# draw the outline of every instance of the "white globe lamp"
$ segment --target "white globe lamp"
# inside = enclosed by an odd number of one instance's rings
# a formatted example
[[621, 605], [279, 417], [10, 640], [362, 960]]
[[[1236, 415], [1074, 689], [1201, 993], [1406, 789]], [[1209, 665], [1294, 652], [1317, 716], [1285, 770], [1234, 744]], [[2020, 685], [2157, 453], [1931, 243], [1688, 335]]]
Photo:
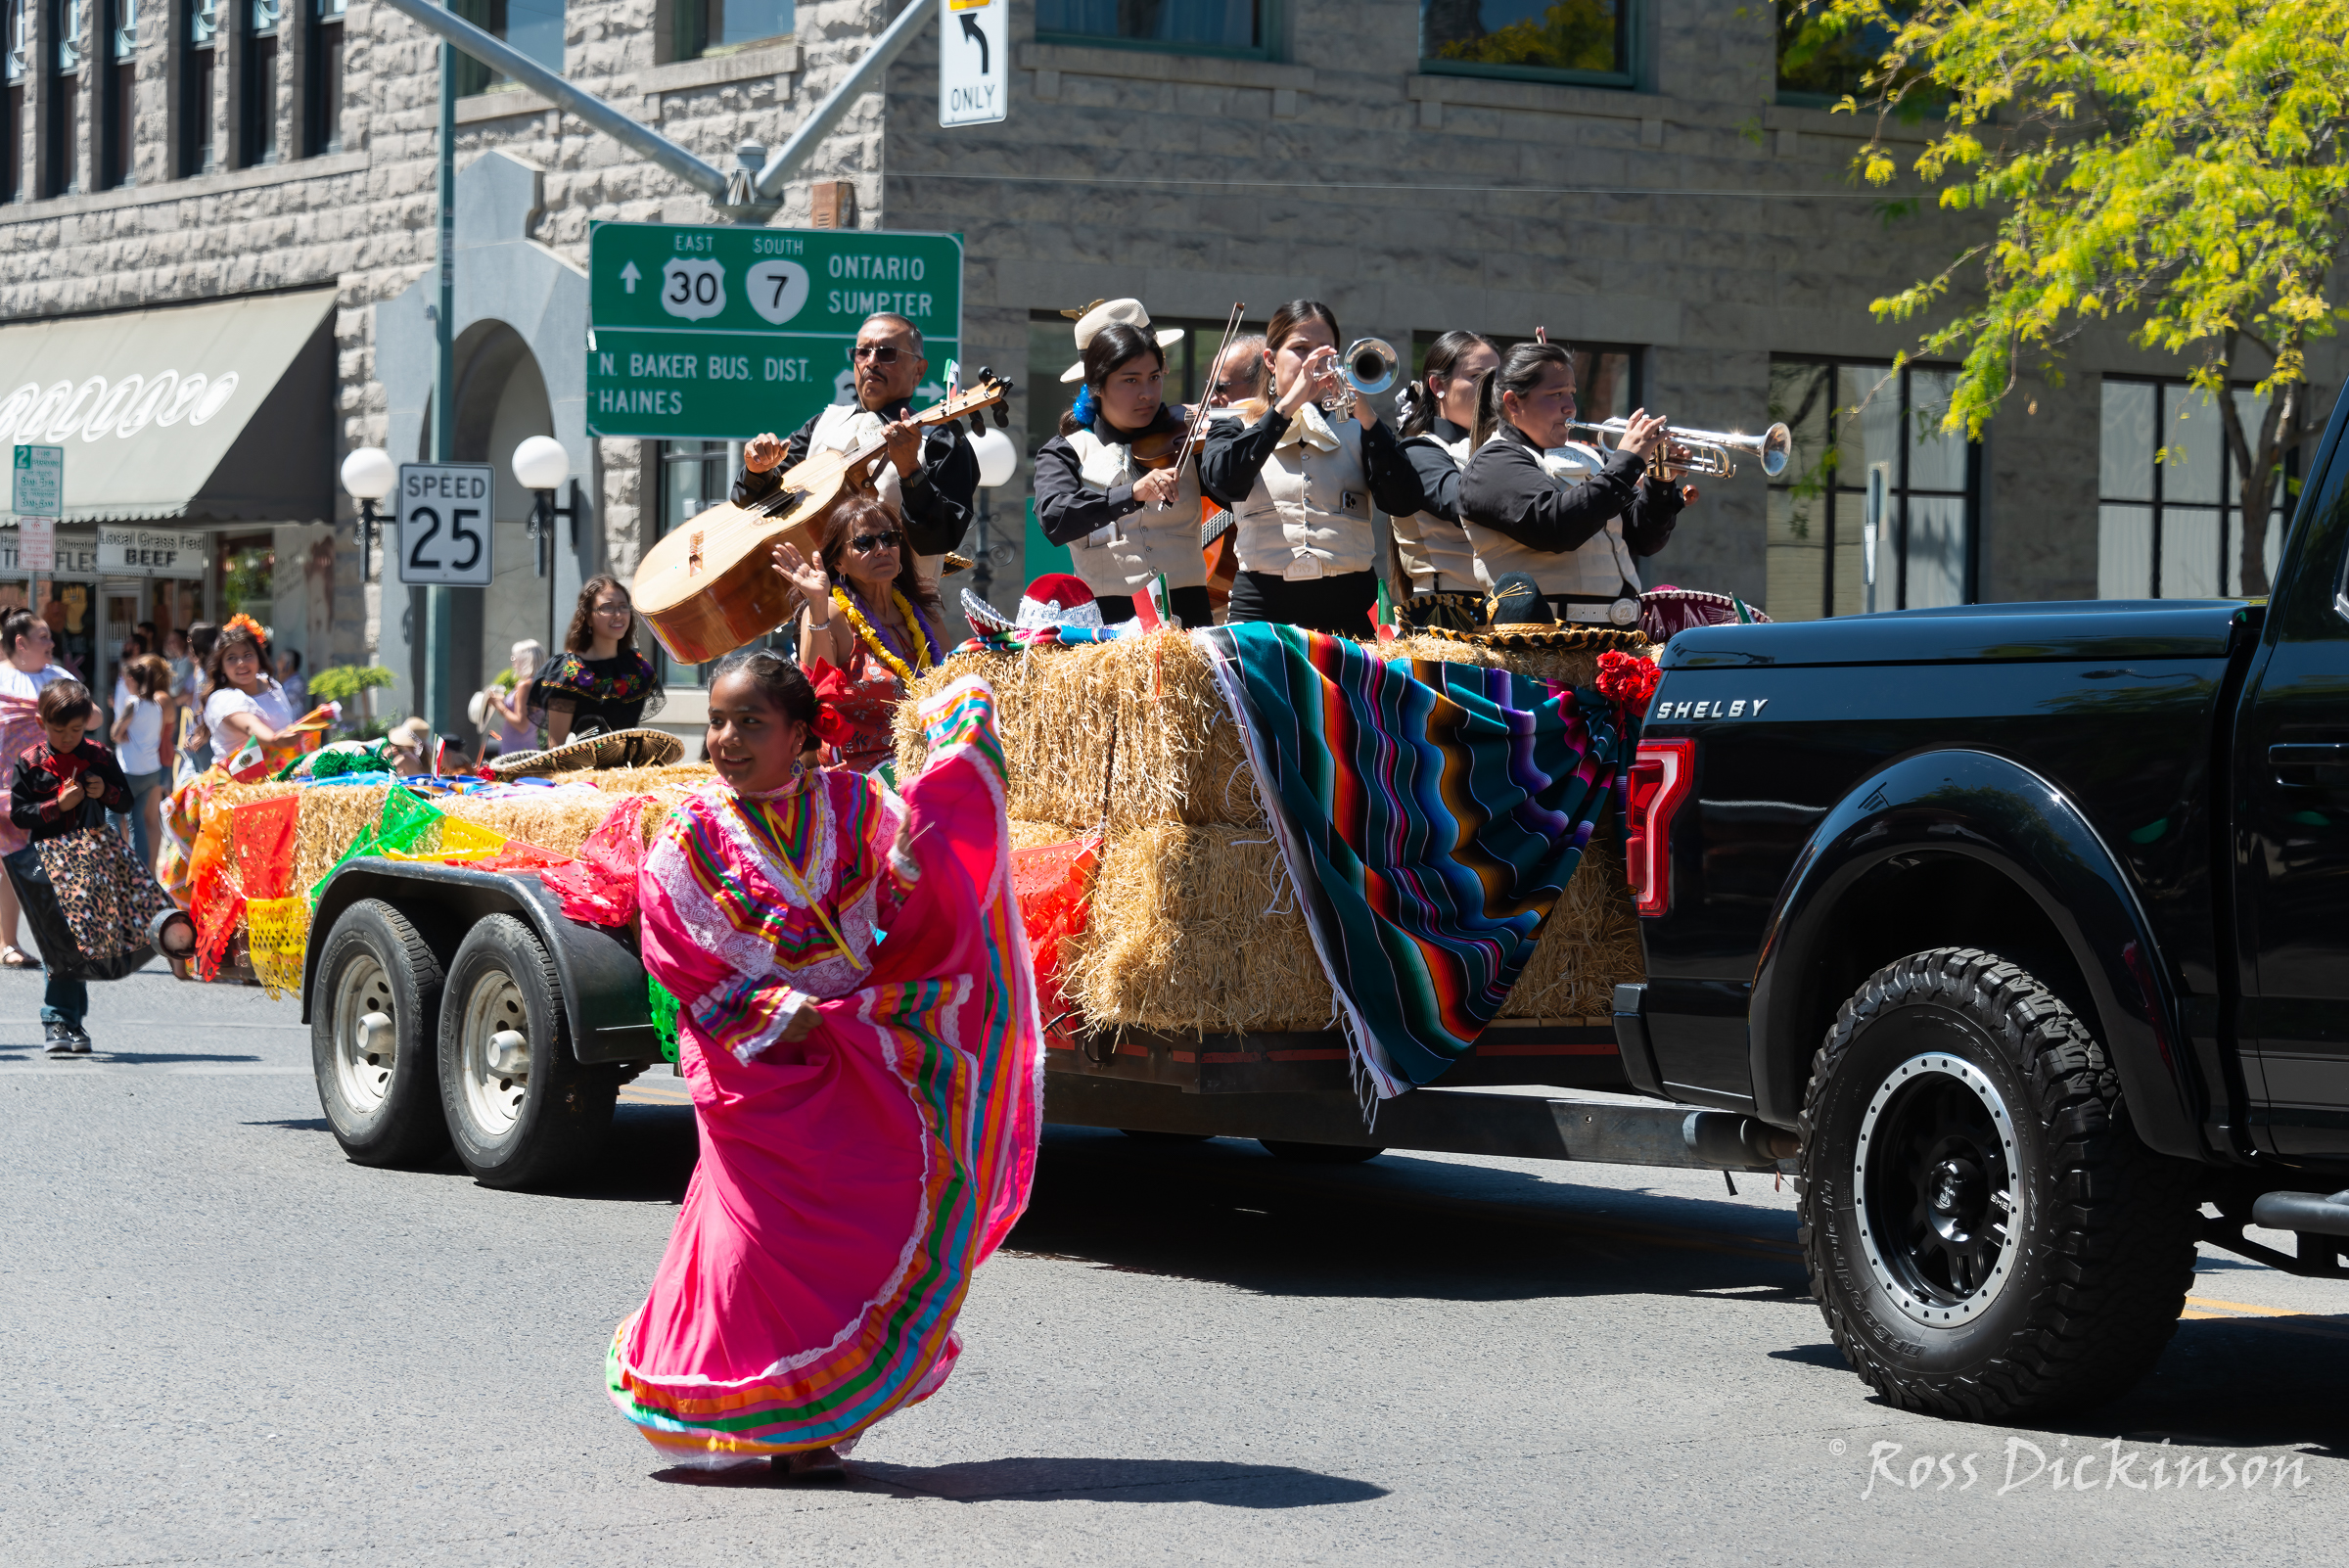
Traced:
[[999, 487], [1010, 482], [1016, 470], [1018, 458], [1017, 449], [1008, 435], [1000, 429], [989, 428], [971, 441], [980, 468], [979, 484], [984, 487]]
[[375, 530], [378, 520], [376, 504], [391, 493], [396, 482], [396, 466], [387, 451], [379, 447], [360, 447], [349, 452], [341, 465], [340, 476], [344, 487], [359, 504], [359, 514], [356, 525], [361, 555], [362, 582], [367, 580], [371, 571]]

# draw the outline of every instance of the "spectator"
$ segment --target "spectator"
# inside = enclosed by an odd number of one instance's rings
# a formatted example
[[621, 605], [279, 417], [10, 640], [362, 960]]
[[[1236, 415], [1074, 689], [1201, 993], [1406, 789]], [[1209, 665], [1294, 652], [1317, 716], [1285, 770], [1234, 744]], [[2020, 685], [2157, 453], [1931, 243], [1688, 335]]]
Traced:
[[176, 677], [173, 690], [181, 712], [177, 737], [178, 768], [176, 779], [182, 782], [205, 769], [209, 760], [209, 731], [204, 721], [203, 684], [205, 669], [217, 643], [220, 628], [209, 623], [200, 623], [191, 624], [181, 642], [187, 653], [187, 669]]
[[543, 646], [534, 638], [516, 641], [510, 651], [510, 669], [514, 682], [512, 688], [502, 688], [493, 683], [487, 690], [490, 723], [484, 728], [503, 757], [538, 748], [537, 730], [530, 716], [530, 688], [544, 658]]
[[126, 819], [139, 862], [152, 873], [160, 835], [161, 803], [166, 779], [162, 742], [170, 713], [176, 705], [171, 696], [169, 668], [159, 658], [149, 654], [132, 661], [125, 669], [126, 691], [111, 732], [130, 794], [130, 807], [115, 817], [118, 832]]
[[[17, 710], [0, 715], [0, 768], [42, 743], [42, 733], [30, 711], [42, 691], [58, 680], [71, 678], [71, 672], [50, 659], [55, 635], [46, 622], [21, 606], [0, 617], [0, 695], [18, 702], [0, 706]], [[21, 910], [14, 885], [0, 877], [0, 968], [23, 969], [35, 966], [33, 960], [17, 946]], [[23, 848], [27, 842], [24, 832], [11, 824], [0, 826], [0, 855]]]
[[433, 772], [435, 738], [427, 721], [421, 716], [412, 716], [392, 728], [387, 738], [387, 747], [392, 757], [394, 772], [402, 776], [421, 776]]

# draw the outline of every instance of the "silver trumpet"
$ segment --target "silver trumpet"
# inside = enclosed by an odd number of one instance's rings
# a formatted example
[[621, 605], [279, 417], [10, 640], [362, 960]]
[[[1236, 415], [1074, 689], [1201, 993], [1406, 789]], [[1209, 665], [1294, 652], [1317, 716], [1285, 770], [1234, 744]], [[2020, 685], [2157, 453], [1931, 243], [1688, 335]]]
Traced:
[[1335, 374], [1346, 390], [1317, 400], [1325, 412], [1333, 415], [1342, 414], [1357, 398], [1381, 394], [1394, 385], [1399, 371], [1400, 359], [1396, 349], [1386, 341], [1373, 338], [1361, 338], [1350, 345], [1338, 358]]
[[[1751, 454], [1768, 478], [1776, 478], [1785, 471], [1791, 456], [1791, 435], [1785, 423], [1774, 423], [1759, 436], [1666, 427], [1663, 441], [1650, 451], [1648, 469], [1658, 479], [1696, 475], [1728, 479], [1736, 473], [1735, 453]], [[1601, 449], [1611, 451], [1630, 427], [1627, 419], [1617, 418], [1597, 423], [1571, 421], [1568, 435], [1588, 434]]]

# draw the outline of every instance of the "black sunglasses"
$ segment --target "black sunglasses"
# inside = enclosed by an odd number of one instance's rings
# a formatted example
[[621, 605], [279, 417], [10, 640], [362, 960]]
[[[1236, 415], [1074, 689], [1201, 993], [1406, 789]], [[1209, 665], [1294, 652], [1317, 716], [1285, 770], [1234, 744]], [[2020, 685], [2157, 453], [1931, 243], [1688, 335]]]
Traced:
[[903, 537], [900, 532], [892, 530], [875, 533], [858, 534], [852, 536], [848, 542], [857, 553], [870, 553], [883, 549], [892, 549], [899, 546]]
[[856, 345], [852, 351], [852, 358], [855, 361], [869, 360], [878, 365], [890, 365], [897, 362], [900, 352], [896, 346]]

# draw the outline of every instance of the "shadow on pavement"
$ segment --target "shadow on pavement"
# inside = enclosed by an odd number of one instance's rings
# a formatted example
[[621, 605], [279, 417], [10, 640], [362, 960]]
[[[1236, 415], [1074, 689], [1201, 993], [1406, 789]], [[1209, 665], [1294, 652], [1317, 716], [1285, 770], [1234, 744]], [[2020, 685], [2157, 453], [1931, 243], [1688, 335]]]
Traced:
[[158, 1065], [187, 1063], [256, 1063], [262, 1060], [258, 1055], [247, 1054], [164, 1053], [129, 1051], [102, 1045], [97, 1048], [111, 1063], [133, 1065]]
[[[882, 1487], [926, 1498], [962, 1502], [1061, 1499], [1075, 1496], [1101, 1501], [1157, 1503], [1197, 1502], [1255, 1509], [1278, 1509], [1369, 1501], [1389, 1495], [1386, 1489], [1362, 1481], [1285, 1466], [1211, 1460], [1022, 1456], [926, 1467], [850, 1461], [852, 1492]], [[653, 1480], [683, 1486], [802, 1490], [771, 1479], [761, 1467], [742, 1466], [716, 1472], [680, 1467], [654, 1472]]]

